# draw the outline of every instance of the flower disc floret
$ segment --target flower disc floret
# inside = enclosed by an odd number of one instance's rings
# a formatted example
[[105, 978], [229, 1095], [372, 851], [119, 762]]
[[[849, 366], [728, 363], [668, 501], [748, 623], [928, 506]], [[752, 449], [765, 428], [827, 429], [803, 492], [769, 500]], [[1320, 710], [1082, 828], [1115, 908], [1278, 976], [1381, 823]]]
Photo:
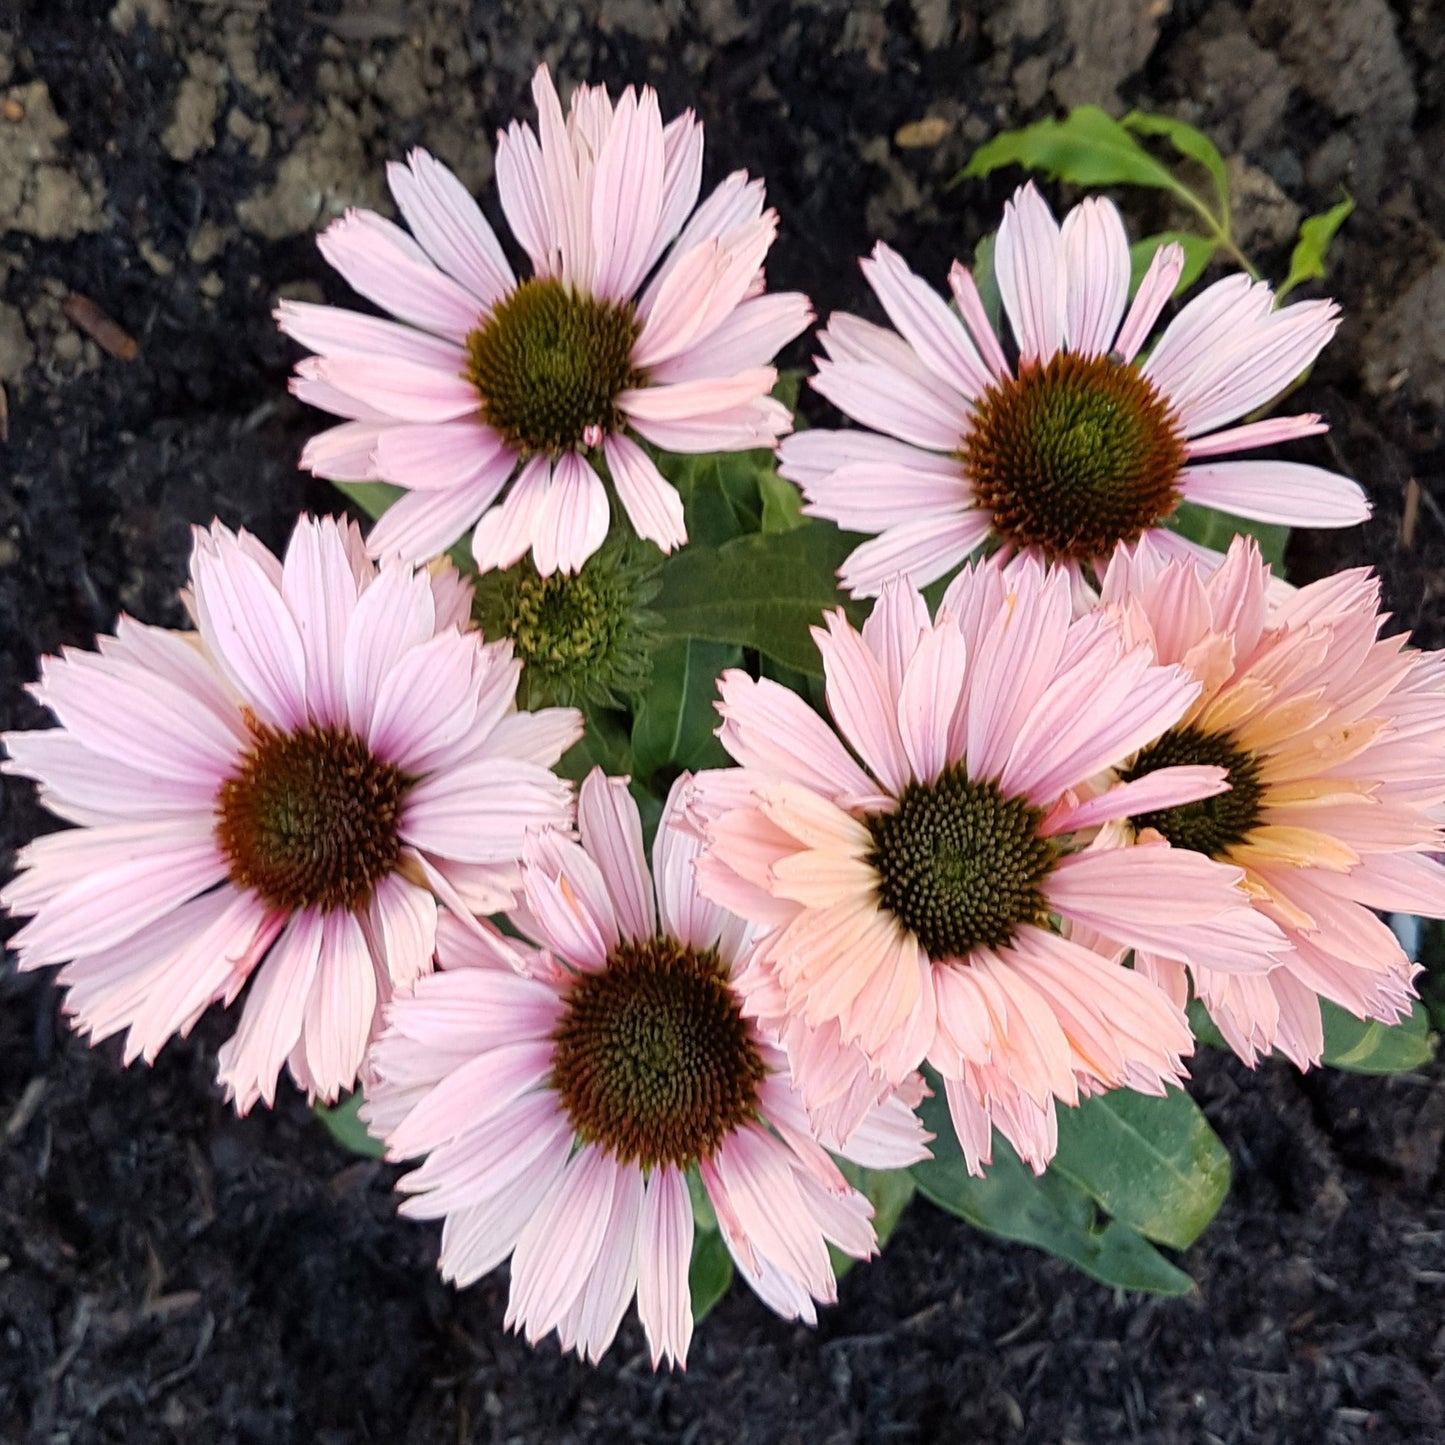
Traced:
[[875, 844], [868, 860], [878, 872], [880, 901], [917, 940], [932, 960], [961, 959], [978, 946], [997, 948], [1012, 942], [1020, 923], [1045, 923], [1049, 911], [1040, 885], [1052, 867], [1056, 849], [1037, 832], [1043, 813], [1017, 798], [1005, 797], [995, 783], [969, 780], [963, 765], [953, 765], [934, 784], [910, 783], [893, 811], [870, 815], [864, 822]]
[[758, 1087], [767, 1072], [716, 949], [695, 950], [664, 936], [639, 942], [624, 942], [612, 953], [603, 972], [580, 975], [567, 996], [566, 1011], [555, 1033], [554, 1085], [580, 1138], [603, 1146], [618, 1162], [685, 1167], [710, 1156], [731, 1133], [758, 1115]]
[[616, 401], [623, 391], [644, 383], [646, 375], [632, 365], [631, 354], [641, 330], [630, 302], [616, 303], [582, 294], [554, 278], [534, 278], [521, 282], [467, 338], [467, 376], [479, 392], [481, 417], [507, 444], [525, 457], [542, 454], [555, 458], [565, 451], [598, 445], [602, 437], [624, 425]]
[[238, 887], [252, 889], [278, 910], [366, 908], [377, 884], [395, 869], [400, 852], [399, 825], [402, 803], [410, 783], [401, 769], [374, 756], [363, 740], [346, 729], [311, 726], [289, 734], [251, 721], [254, 741], [236, 773], [218, 791], [216, 837], [228, 860], [230, 880]]
[[1022, 365], [1017, 376], [996, 382], [977, 402], [971, 427], [960, 448], [961, 462], [973, 480], [977, 507], [990, 513], [1000, 538], [1016, 547], [1039, 547], [1047, 556], [1086, 561], [1108, 554], [1118, 542], [1130, 543], [1172, 513], [1179, 499], [1177, 480], [1186, 458], [1185, 445], [1166, 401], [1137, 367], [1061, 351], [1042, 365]]
[[1172, 729], [1138, 755], [1122, 777], [1129, 782], [1165, 767], [1199, 765], [1225, 768], [1230, 790], [1209, 797], [1136, 816], [1131, 820], [1136, 829], [1154, 829], [1175, 847], [1188, 848], [1216, 858], [1225, 856], [1230, 848], [1245, 841], [1259, 822], [1264, 793], [1258, 758], [1224, 734], [1210, 733], [1192, 724]]

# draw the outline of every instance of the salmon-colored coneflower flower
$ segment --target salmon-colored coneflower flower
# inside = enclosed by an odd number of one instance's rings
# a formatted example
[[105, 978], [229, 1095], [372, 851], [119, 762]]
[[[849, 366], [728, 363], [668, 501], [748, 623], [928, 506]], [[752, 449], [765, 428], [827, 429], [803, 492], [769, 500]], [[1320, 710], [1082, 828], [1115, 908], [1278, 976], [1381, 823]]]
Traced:
[[1039, 1170], [1056, 1146], [1055, 1100], [1075, 1104], [1082, 1092], [1125, 1086], [1158, 1092], [1178, 1077], [1191, 1042], [1182, 1012], [1144, 976], [1123, 966], [1112, 943], [1101, 950], [1068, 935], [1093, 930], [1178, 960], [1201, 948], [1221, 973], [1263, 971], [1281, 937], [1237, 888], [1242, 872], [1161, 843], [1113, 850], [1081, 848], [1077, 835], [1106, 819], [1195, 799], [1221, 786], [1218, 769], [1174, 768], [1085, 800], [1076, 789], [1162, 734], [1182, 717], [1200, 686], [1178, 667], [1156, 665], [1146, 646], [1128, 644], [1116, 623], [1097, 612], [1073, 618], [1069, 574], [1025, 559], [1005, 567], [995, 560], [962, 571], [934, 621], [911, 586], [889, 585], [860, 634], [837, 612], [816, 632], [836, 734], [792, 692], [733, 670], [721, 678], [722, 742], [741, 768], [699, 775], [693, 815], [708, 843], [698, 871], [701, 892], [751, 920], [761, 932], [742, 980], [752, 1010], [780, 1029], [809, 1105], [869, 1097], [841, 1050], [859, 1054], [873, 1080], [894, 1084], [927, 1060], [945, 1079], [955, 1127], [972, 1168], [988, 1160], [992, 1124]]
[[1187, 804], [1136, 811], [1125, 827], [1241, 868], [1256, 910], [1281, 927], [1291, 946], [1266, 975], [1224, 975], [1196, 957], [1166, 959], [1141, 947], [1136, 964], [1182, 1002], [1187, 993], [1186, 971], [1228, 1043], [1249, 1063], [1277, 1048], [1303, 1068], [1319, 1062], [1324, 1043], [1319, 998], [1329, 999], [1357, 1016], [1393, 1023], [1410, 1010], [1416, 968], [1374, 909], [1445, 918], [1445, 869], [1432, 855], [1445, 851], [1439, 808], [1445, 800], [1445, 657], [1405, 647], [1405, 635], [1380, 638], [1379, 581], [1365, 569], [1342, 573], [1294, 591], [1270, 588], [1271, 573], [1252, 541], [1239, 539], [1212, 576], [1161, 554], [1146, 541], [1117, 554], [1104, 579], [1103, 602], [1121, 612], [1131, 639], [1148, 642], [1161, 662], [1178, 663], [1201, 681], [1200, 694], [1167, 733], [1126, 762], [1121, 777], [1144, 781], [1156, 768], [1203, 765], [1225, 769], [1230, 790]]
[[5, 734], [6, 770], [38, 779], [46, 806], [77, 827], [40, 838], [21, 851], [4, 906], [34, 916], [11, 940], [23, 970], [64, 962], [65, 1009], [94, 1041], [128, 1029], [125, 1058], [152, 1061], [170, 1036], [187, 1032], [211, 1003], [230, 1004], [250, 985], [238, 1028], [220, 1052], [220, 1078], [241, 1112], [272, 1098], [283, 1065], [311, 1096], [332, 1099], [352, 1084], [385, 999], [431, 968], [439, 899], [464, 917], [511, 903], [527, 824], [567, 826], [570, 789], [548, 769], [581, 733], [581, 715], [566, 709], [519, 715], [512, 705], [520, 669], [506, 644], [488, 645], [467, 627], [472, 590], [448, 567], [434, 576], [397, 560], [375, 567], [354, 524], [302, 518], [281, 562], [246, 532], [197, 529], [187, 599], [198, 631], [186, 634], [123, 619], [95, 654], [73, 651], [45, 661], [33, 694], [59, 718], [59, 729]]
[[1228, 425], [1270, 401], [1312, 363], [1339, 323], [1334, 303], [1310, 300], [1276, 309], [1271, 287], [1238, 274], [1209, 286], [1181, 310], [1146, 353], [1145, 345], [1182, 272], [1183, 252], [1176, 243], [1159, 248], [1131, 303], [1129, 247], [1119, 211], [1106, 199], [1090, 197], [1058, 223], [1030, 183], [1006, 206], [994, 253], [999, 290], [1018, 350], [1012, 364], [992, 329], [970, 272], [956, 262], [949, 276], [956, 312], [882, 242], [862, 270], [897, 332], [847, 314], [834, 315], [820, 336], [825, 350], [812, 385], [868, 431], [804, 430], [783, 443], [780, 472], [802, 486], [807, 512], [869, 535], [840, 571], [854, 595], [875, 595], [899, 572], [921, 586], [944, 575], [987, 540], [1092, 574], [1117, 546], [1146, 535], [1175, 554], [1202, 551], [1164, 527], [1183, 500], [1266, 522], [1329, 527], [1358, 523], [1370, 513], [1360, 486], [1344, 477], [1293, 461], [1220, 459], [1326, 430], [1316, 414]]
[[[553, 832], [532, 836], [524, 865], [524, 906], [516, 920], [546, 946], [539, 951], [442, 922], [438, 971], [395, 1002], [374, 1051], [364, 1116], [395, 1158], [429, 1155], [398, 1187], [413, 1194], [401, 1209], [419, 1218], [445, 1218], [440, 1263], [445, 1277], [466, 1285], [511, 1257], [509, 1321], [534, 1341], [555, 1329], [563, 1346], [596, 1361], [610, 1344], [634, 1295], [654, 1361], [685, 1362], [693, 1326], [688, 1279], [695, 1230], [688, 1175], [704, 1190], [738, 1270], [769, 1305], [786, 1317], [815, 1321], [815, 1302], [837, 1298], [828, 1244], [856, 1258], [873, 1253], [872, 1209], [815, 1140], [782, 1056], [743, 1016], [732, 978], [751, 932], [745, 923], [698, 896], [692, 874], [698, 839], [673, 825], [690, 781], [680, 777], [660, 818], [649, 876], [638, 811], [624, 780], [593, 772], [580, 788], [580, 845]], [[898, 1168], [926, 1156], [925, 1136], [903, 1097], [872, 1111], [850, 1145], [849, 1156], [871, 1167]]]
[[769, 394], [777, 378], [771, 357], [812, 319], [806, 296], [765, 293], [762, 267], [778, 227], [760, 182], [735, 171], [697, 209], [704, 133], [690, 111], [663, 125], [655, 91], [626, 89], [614, 106], [604, 87], [578, 86], [565, 116], [545, 65], [532, 82], [541, 134], [516, 121], [498, 138], [496, 166], [500, 204], [533, 272], [519, 280], [482, 212], [450, 171], [421, 149], [387, 170], [391, 190], [411, 234], [373, 212], [350, 212], [321, 235], [321, 251], [357, 291], [398, 318], [389, 321], [338, 308], [283, 301], [276, 314], [283, 330], [319, 354], [300, 363], [293, 389], [300, 398], [348, 420], [308, 442], [302, 465], [329, 479], [381, 479], [408, 489], [367, 538], [371, 554], [423, 559], [441, 553], [476, 526], [471, 548], [480, 570], [509, 567], [530, 552], [539, 573], [574, 572], [600, 547], [609, 527], [610, 501], [601, 470], [636, 532], [668, 552], [687, 540], [681, 499], [636, 438], [677, 454], [771, 447], [792, 423], [787, 409]]

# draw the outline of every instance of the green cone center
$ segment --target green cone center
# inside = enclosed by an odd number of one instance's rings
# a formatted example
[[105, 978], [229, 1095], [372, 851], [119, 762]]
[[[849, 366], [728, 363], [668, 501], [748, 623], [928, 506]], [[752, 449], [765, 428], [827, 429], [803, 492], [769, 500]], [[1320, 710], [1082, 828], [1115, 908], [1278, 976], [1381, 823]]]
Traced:
[[630, 360], [640, 329], [631, 303], [616, 304], [580, 294], [554, 278], [523, 280], [467, 338], [467, 376], [479, 393], [481, 418], [524, 456], [560, 453], [596, 444], [599, 437], [621, 428], [616, 404], [619, 394], [643, 379]]
[[975, 947], [999, 947], [1011, 942], [1020, 924], [1045, 922], [1049, 911], [1041, 888], [1057, 857], [1053, 844], [1037, 833], [1042, 812], [1019, 799], [1006, 797], [994, 783], [969, 780], [961, 764], [948, 768], [933, 785], [913, 783], [903, 792], [893, 813], [872, 815], [864, 820], [874, 842], [868, 858], [878, 873], [880, 902], [916, 937], [929, 958], [937, 962], [965, 958]]
[[216, 839], [229, 863], [229, 876], [236, 886], [253, 890], [277, 909], [360, 910], [369, 904], [375, 885], [396, 869], [400, 851], [399, 826], [403, 801], [411, 780], [394, 765], [375, 758], [363, 741], [346, 729], [313, 727], [285, 733], [252, 721], [253, 744], [242, 760], [239, 773], [223, 782], [217, 797]]
[[1238, 746], [1228, 734], [1214, 734], [1189, 726], [1172, 729], [1138, 755], [1123, 777], [1128, 782], [1165, 767], [1193, 765], [1218, 766], [1226, 769], [1231, 790], [1207, 798], [1136, 816], [1131, 820], [1136, 829], [1155, 828], [1175, 847], [1191, 849], [1218, 858], [1243, 841], [1259, 822], [1263, 790], [1256, 756]]
[[568, 994], [565, 1012], [554, 1034], [553, 1083], [580, 1138], [603, 1147], [620, 1162], [684, 1167], [711, 1156], [729, 1134], [757, 1116], [758, 1088], [767, 1071], [716, 951], [689, 949], [668, 938], [659, 938], [619, 945], [600, 972], [580, 974]]
[[960, 458], [974, 487], [978, 505], [991, 513], [999, 536], [1018, 547], [1038, 547], [1051, 559], [1086, 561], [1107, 557], [1117, 543], [1130, 543], [1171, 514], [1179, 502], [1178, 477], [1185, 460], [1184, 440], [1167, 402], [1136, 366], [1060, 353], [1043, 365], [1021, 365], [1018, 376], [996, 384], [977, 402], [972, 427], [960, 446]]

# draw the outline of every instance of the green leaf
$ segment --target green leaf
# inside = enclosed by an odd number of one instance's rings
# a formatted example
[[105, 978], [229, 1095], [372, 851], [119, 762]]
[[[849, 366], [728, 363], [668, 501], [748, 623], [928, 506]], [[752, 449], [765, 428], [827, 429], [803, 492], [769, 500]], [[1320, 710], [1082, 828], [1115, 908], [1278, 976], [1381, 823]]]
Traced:
[[332, 481], [332, 485], [360, 508], [371, 519], [379, 518], [396, 500], [405, 494], [405, 489], [388, 483], [373, 482]]
[[802, 496], [799, 488], [793, 483], [782, 478], [774, 471], [760, 473], [758, 480], [762, 503], [761, 530], [766, 533], [780, 533], [794, 530], [805, 525], [807, 520], [801, 513]]
[[983, 1180], [969, 1176], [955, 1136], [941, 1085], [934, 1079], [935, 1093], [920, 1109], [925, 1125], [935, 1133], [934, 1159], [914, 1165], [911, 1172], [920, 1191], [936, 1205], [989, 1233], [1040, 1248], [1068, 1261], [1094, 1279], [1120, 1288], [1176, 1296], [1190, 1293], [1194, 1282], [1126, 1223], [1101, 1219], [1093, 1200], [1068, 1179], [1051, 1172], [1036, 1178], [1000, 1136], [994, 1135], [994, 1161]]
[[1176, 297], [1193, 284], [1205, 269], [1217, 250], [1217, 242], [1212, 238], [1195, 233], [1180, 231], [1166, 231], [1149, 236], [1130, 246], [1131, 268], [1130, 294], [1135, 293], [1159, 247], [1176, 242], [1184, 249], [1184, 265], [1173, 293]]
[[1229, 229], [1230, 206], [1229, 183], [1224, 159], [1209, 138], [1187, 123], [1168, 116], [1132, 110], [1121, 121], [1122, 126], [1133, 133], [1153, 137], [1162, 137], [1180, 154], [1199, 163], [1209, 174], [1215, 187], [1219, 203], [1217, 214], [1222, 229], [1227, 233]]
[[676, 486], [682, 498], [690, 543], [717, 546], [741, 535], [757, 531], [761, 523], [762, 501], [759, 491], [759, 477], [774, 470], [774, 454], [768, 450], [733, 453], [714, 453], [684, 456], [667, 453], [654, 453], [654, 459], [665, 477]]
[[1153, 157], [1126, 128], [1097, 107], [1086, 105], [1077, 107], [1061, 120], [1050, 118], [1021, 129], [1003, 132], [977, 149], [961, 173], [964, 178], [984, 177], [1005, 166], [1018, 165], [1080, 186], [1133, 185], [1189, 194], [1191, 201], [1196, 200], [1165, 165]]
[[578, 783], [597, 765], [610, 775], [629, 774], [632, 770], [631, 742], [625, 715], [616, 711], [596, 706], [589, 706], [584, 709], [585, 729], [583, 737], [564, 754], [554, 770], [560, 776]]
[[1272, 565], [1277, 576], [1283, 576], [1284, 555], [1290, 530], [1286, 526], [1240, 518], [1209, 508], [1182, 501], [1168, 524], [1170, 528], [1193, 541], [1221, 552], [1225, 552], [1236, 535], [1242, 534], [1252, 536], [1257, 540], [1263, 559]]
[[813, 676], [822, 676], [821, 660], [807, 629], [821, 623], [823, 610], [842, 605], [859, 622], [865, 613], [859, 604], [838, 594], [835, 572], [857, 541], [828, 524], [812, 522], [786, 533], [742, 535], [718, 548], [691, 546], [670, 557], [661, 570], [662, 588], [656, 604], [664, 637], [703, 640], [752, 648], [797, 671]]
[[342, 1147], [355, 1154], [371, 1158], [381, 1158], [384, 1152], [383, 1144], [369, 1134], [364, 1123], [357, 1117], [364, 1096], [359, 1088], [333, 1107], [329, 1107], [319, 1103], [313, 1106], [314, 1112], [333, 1137]]
[[720, 1232], [715, 1228], [708, 1230], [699, 1226], [695, 1228], [693, 1247], [689, 1271], [689, 1280], [694, 1326], [698, 1325], [726, 1293], [732, 1281], [734, 1272], [733, 1262]]
[[715, 708], [717, 676], [726, 668], [742, 666], [742, 649], [735, 645], [679, 640], [664, 644], [655, 654], [652, 686], [639, 698], [631, 736], [633, 765], [638, 775], [644, 779], [663, 767], [692, 770], [728, 766], [729, 758], [714, 735], [720, 720]]
[[1121, 1088], [1083, 1101], [1078, 1108], [1059, 1108], [1059, 1150], [1049, 1170], [1073, 1181], [1111, 1216], [1150, 1239], [1177, 1249], [1187, 1249], [1199, 1236], [1221, 1207], [1230, 1184], [1230, 1161], [1226, 1150], [1188, 1093], [1173, 1088], [1161, 1099]]
[[1326, 273], [1326, 254], [1335, 235], [1356, 206], [1353, 200], [1347, 193], [1344, 199], [1326, 212], [1305, 219], [1300, 226], [1298, 239], [1292, 253], [1287, 277], [1276, 293], [1276, 303], [1298, 285], [1306, 281], [1322, 278]]
[[1374, 1020], [1360, 1020], [1330, 1001], [1322, 1001], [1325, 1043], [1323, 1059], [1325, 1064], [1352, 1072], [1367, 1074], [1387, 1074], [1411, 1071], [1429, 1061], [1435, 1053], [1429, 1031], [1429, 1015], [1423, 1004], [1416, 1002], [1409, 1018], [1391, 1027]]

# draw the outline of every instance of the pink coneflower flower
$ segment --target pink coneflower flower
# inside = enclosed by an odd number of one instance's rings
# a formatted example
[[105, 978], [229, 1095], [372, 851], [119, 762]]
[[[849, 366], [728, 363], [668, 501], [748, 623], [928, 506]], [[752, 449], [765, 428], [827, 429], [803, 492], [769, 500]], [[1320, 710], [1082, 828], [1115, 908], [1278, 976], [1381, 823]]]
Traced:
[[1129, 830], [1152, 829], [1180, 849], [1193, 849], [1241, 869], [1257, 910], [1279, 926], [1291, 945], [1274, 970], [1260, 976], [1221, 975], [1201, 958], [1167, 959], [1141, 948], [1136, 964], [1180, 1001], [1187, 995], [1186, 971], [1226, 1040], [1250, 1064], [1277, 1047], [1302, 1068], [1320, 1062], [1323, 1040], [1319, 998], [1328, 998], [1357, 1016], [1393, 1023], [1410, 1010], [1416, 968], [1372, 908], [1445, 918], [1445, 868], [1429, 854], [1445, 851], [1438, 806], [1445, 801], [1445, 655], [1406, 649], [1404, 634], [1380, 639], [1379, 582], [1365, 570], [1350, 571], [1275, 597], [1270, 591], [1270, 572], [1252, 542], [1239, 539], [1212, 576], [1163, 556], [1146, 541], [1117, 554], [1104, 579], [1104, 602], [1121, 610], [1131, 637], [1149, 642], [1160, 662], [1180, 664], [1201, 681], [1201, 692], [1178, 722], [1126, 764], [1122, 777], [1144, 781], [1159, 767], [1204, 765], [1226, 769], [1231, 789], [1198, 802], [1134, 812]]
[[[687, 1177], [695, 1171], [739, 1271], [769, 1305], [785, 1317], [815, 1321], [814, 1302], [837, 1298], [827, 1244], [858, 1258], [873, 1253], [872, 1209], [813, 1138], [783, 1058], [742, 1015], [731, 977], [747, 941], [748, 927], [698, 896], [692, 873], [698, 840], [673, 826], [689, 779], [675, 784], [658, 828], [649, 877], [638, 812], [625, 781], [592, 773], [579, 791], [580, 846], [552, 832], [532, 836], [524, 865], [525, 908], [517, 917], [546, 950], [524, 950], [495, 935], [490, 943], [443, 920], [438, 942], [441, 969], [391, 1005], [388, 1027], [376, 1045], [364, 1116], [395, 1158], [430, 1156], [398, 1185], [413, 1194], [402, 1212], [445, 1221], [440, 1262], [445, 1277], [467, 1285], [511, 1256], [509, 1322], [535, 1341], [555, 1328], [563, 1346], [596, 1361], [611, 1342], [634, 1292], [654, 1361], [684, 1363], [693, 1325], [688, 1280], [695, 1225]], [[925, 1137], [902, 1097], [872, 1111], [849, 1153], [870, 1167], [899, 1168], [926, 1156]]]
[[626, 89], [614, 107], [604, 87], [577, 87], [566, 119], [544, 65], [532, 82], [541, 136], [517, 121], [498, 139], [496, 166], [501, 208], [534, 273], [518, 280], [487, 220], [450, 171], [421, 149], [388, 168], [389, 185], [412, 235], [371, 212], [351, 212], [321, 235], [321, 251], [357, 291], [398, 318], [390, 322], [342, 309], [282, 301], [276, 315], [283, 330], [319, 354], [300, 363], [293, 391], [304, 400], [349, 420], [308, 443], [302, 464], [325, 478], [378, 478], [408, 489], [369, 534], [370, 553], [420, 559], [439, 554], [479, 522], [471, 546], [480, 570], [508, 567], [530, 551], [541, 575], [576, 571], [608, 534], [610, 506], [601, 468], [637, 533], [668, 552], [686, 541], [682, 502], [633, 435], [671, 452], [694, 453], [769, 447], [792, 423], [787, 409], [769, 395], [777, 377], [770, 358], [812, 319], [808, 299], [797, 293], [765, 295], [762, 267], [778, 225], [759, 182], [734, 172], [694, 212], [701, 181], [703, 131], [689, 110], [664, 126], [655, 91]]
[[855, 595], [874, 595], [900, 571], [920, 587], [944, 575], [987, 540], [1086, 572], [1103, 565], [1115, 546], [1147, 535], [1172, 554], [1205, 552], [1164, 527], [1182, 500], [1249, 518], [1292, 525], [1346, 526], [1366, 519], [1370, 509], [1357, 483], [1293, 461], [1217, 459], [1326, 430], [1317, 415], [1299, 415], [1223, 428], [1271, 400], [1312, 363], [1338, 325], [1335, 304], [1316, 300], [1275, 309], [1271, 287], [1238, 274], [1211, 285], [1179, 312], [1141, 362], [1142, 349], [1180, 275], [1184, 253], [1176, 243], [1159, 248], [1131, 304], [1129, 246], [1118, 210], [1105, 198], [1086, 199], [1059, 224], [1030, 183], [1006, 206], [994, 254], [1000, 293], [1019, 350], [1012, 366], [990, 325], [970, 273], [956, 261], [949, 276], [957, 313], [881, 242], [861, 268], [897, 332], [843, 313], [830, 318], [813, 386], [844, 412], [874, 431], [805, 431], [782, 446], [780, 473], [801, 485], [809, 513], [875, 537], [855, 550], [839, 573]]
[[890, 583], [860, 634], [837, 612], [814, 634], [824, 661], [827, 703], [842, 739], [784, 687], [731, 670], [721, 677], [721, 741], [741, 768], [699, 775], [693, 817], [707, 836], [698, 887], [763, 931], [742, 980], [752, 1011], [773, 1022], [781, 1013], [836, 1042], [831, 1072], [826, 1049], [805, 1050], [797, 1029], [785, 1034], [795, 1075], [810, 1106], [860, 1097], [856, 1063], [877, 1080], [897, 1083], [926, 1060], [945, 1078], [955, 1128], [972, 1169], [989, 1160], [991, 1124], [1038, 1170], [1056, 1147], [1055, 1100], [1074, 1105], [1082, 1092], [1125, 1086], [1158, 1093], [1178, 1077], [1191, 1042], [1182, 1012], [1145, 977], [1122, 966], [1112, 944], [1101, 951], [1068, 934], [1092, 930], [1178, 960], [1201, 948], [1221, 973], [1263, 971], [1282, 940], [1237, 887], [1241, 871], [1162, 844], [1111, 850], [1081, 849], [1076, 833], [1110, 818], [1199, 797], [1222, 785], [1217, 769], [1175, 768], [1083, 801], [1074, 790], [1176, 724], [1200, 686], [1178, 667], [1160, 667], [1100, 612], [1073, 619], [1069, 574], [1023, 559], [1006, 567], [994, 560], [960, 572], [934, 622], [914, 588]]
[[196, 532], [188, 601], [198, 632], [180, 633], [122, 618], [96, 654], [73, 651], [45, 660], [33, 694], [59, 718], [59, 729], [5, 734], [6, 770], [38, 779], [46, 806], [76, 828], [40, 838], [22, 850], [3, 905], [34, 917], [11, 941], [25, 970], [62, 962], [67, 1010], [93, 1042], [128, 1029], [124, 1059], [152, 1061], [171, 1034], [186, 1034], [211, 1003], [231, 1004], [251, 980], [240, 1024], [220, 1054], [220, 1078], [241, 1112], [272, 1099], [282, 1064], [311, 1096], [332, 1099], [351, 1084], [389, 992], [431, 970], [438, 898], [464, 915], [511, 902], [526, 825], [567, 825], [570, 792], [548, 769], [582, 730], [572, 710], [517, 715], [511, 708], [519, 671], [509, 651], [466, 631], [471, 591], [448, 567], [435, 577], [397, 561], [374, 567], [353, 524], [302, 518], [281, 563], [252, 537], [217, 524]]

